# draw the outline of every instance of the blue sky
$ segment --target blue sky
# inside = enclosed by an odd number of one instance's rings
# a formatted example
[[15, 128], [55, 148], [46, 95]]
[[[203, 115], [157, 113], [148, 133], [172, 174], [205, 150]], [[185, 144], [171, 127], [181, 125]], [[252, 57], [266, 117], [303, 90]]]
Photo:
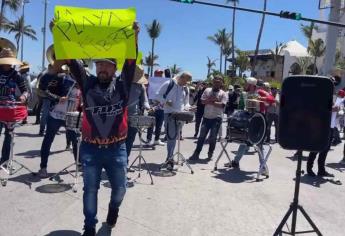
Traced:
[[[213, 35], [218, 29], [225, 28], [231, 32], [232, 10], [197, 5], [182, 4], [165, 0], [49, 0], [48, 11], [48, 19], [52, 18], [55, 5], [64, 5], [94, 8], [122, 8], [135, 7], [137, 11], [137, 18], [142, 28], [139, 41], [140, 50], [147, 55], [151, 47], [151, 40], [146, 33], [145, 24], [151, 23], [153, 19], [157, 19], [162, 25], [162, 32], [156, 43], [155, 54], [159, 55], [158, 62], [162, 68], [176, 64], [183, 69], [192, 72], [194, 79], [205, 79], [207, 71], [207, 56], [213, 59], [219, 58], [219, 48], [208, 40], [207, 36]], [[276, 42], [286, 42], [294, 39], [306, 45], [306, 40], [300, 32], [300, 22], [283, 19], [277, 17], [267, 16], [260, 48], [273, 48]], [[38, 41], [25, 40], [24, 53], [24, 60], [32, 63], [32, 70], [37, 72], [41, 64], [42, 52], [42, 35], [41, 30], [43, 23], [43, 15], [44, 7], [43, 0], [31, 0], [26, 6], [26, 24], [30, 24], [37, 31]], [[261, 16], [257, 14], [242, 12], [238, 11], [235, 36], [235, 46], [242, 50], [254, 49], [256, 42]], [[319, 18], [318, 0], [268, 0], [268, 10], [276, 12], [283, 10], [300, 12], [306, 17]], [[263, 8], [263, 0], [240, 0], [240, 6], [258, 9]], [[7, 10], [6, 15], [12, 19], [19, 17]], [[52, 38], [48, 29], [47, 46], [52, 43]], [[1, 36], [12, 39], [11, 35], [1, 32]], [[208, 0], [211, 2], [224, 3], [226, 0]]]

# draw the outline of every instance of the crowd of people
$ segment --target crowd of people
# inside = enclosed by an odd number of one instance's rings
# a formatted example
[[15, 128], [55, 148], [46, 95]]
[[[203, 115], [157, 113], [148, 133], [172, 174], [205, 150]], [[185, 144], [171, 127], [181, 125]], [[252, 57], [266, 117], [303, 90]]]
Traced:
[[[148, 96], [147, 89], [150, 85], [148, 76], [141, 65], [136, 65], [135, 60], [126, 60], [119, 76], [115, 76], [118, 69], [116, 60], [111, 58], [95, 60], [96, 76], [91, 75], [82, 62], [77, 60], [51, 60], [49, 67], [39, 75], [38, 91], [39, 103], [36, 122], [39, 126], [38, 135], [43, 136], [41, 148], [41, 160], [38, 176], [42, 178], [49, 178], [48, 163], [51, 147], [55, 137], [61, 127], [65, 126], [66, 114], [70, 112], [83, 112], [82, 130], [82, 142], [80, 146], [80, 167], [83, 171], [84, 189], [83, 201], [84, 223], [84, 236], [95, 235], [95, 226], [97, 222], [97, 194], [101, 178], [102, 168], [106, 171], [112, 189], [107, 218], [108, 226], [115, 227], [120, 206], [126, 191], [126, 175], [131, 152], [138, 130], [128, 124], [128, 117], [148, 114], [155, 117], [155, 126], [148, 129], [146, 139], [148, 146], [161, 145], [167, 148], [164, 168], [172, 172], [174, 168], [173, 156], [177, 139], [183, 139], [182, 124], [176, 122], [172, 114], [178, 112], [189, 112], [195, 115], [195, 126], [194, 137], [197, 141], [196, 148], [188, 161], [191, 163], [200, 159], [200, 154], [205, 143], [209, 144], [208, 154], [206, 160], [210, 161], [213, 157], [218, 140], [227, 139], [229, 134], [224, 122], [238, 110], [244, 110], [264, 114], [267, 122], [265, 143], [278, 143], [279, 111], [279, 88], [271, 87], [269, 83], [253, 77], [244, 78], [242, 86], [238, 84], [231, 85], [227, 88], [224, 87], [224, 78], [220, 75], [216, 75], [206, 82], [192, 83], [192, 74], [186, 71], [174, 76], [169, 70], [155, 70], [155, 77], [171, 78], [162, 84], [153, 98]], [[0, 101], [19, 101], [24, 104], [33, 96], [30, 84], [29, 65], [18, 61], [10, 49], [5, 48], [0, 51]], [[332, 128], [334, 136], [333, 144], [338, 144], [340, 139], [337, 127], [344, 121], [344, 103], [345, 91], [339, 90], [333, 109]], [[7, 126], [4, 126], [5, 134], [0, 163], [5, 165], [10, 156], [11, 140]], [[66, 150], [72, 145], [74, 157], [77, 160], [77, 140], [79, 133], [74, 130], [66, 130]], [[239, 168], [240, 160], [250, 147], [246, 144], [240, 144], [236, 155], [231, 163], [226, 163], [228, 167]], [[319, 154], [319, 176], [332, 176], [325, 169], [325, 161], [329, 148]], [[307, 168], [308, 176], [315, 176], [312, 167], [317, 153], [310, 153]], [[140, 31], [138, 25], [133, 24], [137, 35]], [[270, 135], [274, 123], [275, 130], [274, 136]], [[23, 125], [28, 122], [23, 119]], [[341, 128], [345, 127], [343, 122]], [[164, 130], [165, 137], [162, 136]]]

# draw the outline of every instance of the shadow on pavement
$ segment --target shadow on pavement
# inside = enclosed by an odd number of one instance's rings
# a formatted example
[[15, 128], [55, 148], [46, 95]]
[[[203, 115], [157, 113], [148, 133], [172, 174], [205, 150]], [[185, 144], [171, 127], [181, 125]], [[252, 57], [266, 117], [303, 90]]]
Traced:
[[[321, 186], [321, 184], [326, 184], [324, 183], [330, 182], [328, 180], [320, 177], [311, 177], [307, 175], [305, 175], [301, 177], [301, 183], [307, 184], [312, 186], [315, 187], [320, 188]], [[295, 182], [295, 177], [294, 180]]]
[[22, 137], [41, 137], [44, 138], [38, 134], [26, 133], [15, 132], [15, 136]]
[[330, 168], [331, 168], [340, 172], [344, 172], [345, 170], [345, 164], [339, 163], [329, 163], [325, 165]]
[[[41, 181], [41, 180], [36, 174], [28, 173], [26, 174], [21, 175], [11, 178], [11, 177], [7, 180], [10, 182], [14, 182], [23, 183], [29, 187], [31, 190], [32, 184], [32, 183], [36, 183]], [[25, 171], [24, 169], [23, 171]]]
[[[291, 157], [286, 157], [286, 158], [291, 160], [292, 161], [297, 161], [298, 159], [298, 158], [294, 156], [289, 156]], [[302, 156], [302, 161], [307, 161], [308, 157], [306, 156]]]
[[222, 180], [226, 182], [235, 183], [249, 182], [255, 179], [255, 174], [258, 172], [248, 171], [242, 171], [238, 169], [218, 169], [217, 171], [213, 172], [215, 174], [214, 178]]
[[[18, 156], [23, 156], [25, 158], [31, 158], [40, 157], [40, 154], [41, 150], [28, 150], [30, 151], [19, 153], [14, 154]], [[58, 154], [64, 152], [68, 150], [57, 150], [59, 151], [54, 151], [50, 152], [50, 155]]]
[[47, 194], [54, 193], [60, 193], [65, 192], [71, 189], [72, 188], [71, 185], [67, 184], [60, 184], [56, 183], [54, 184], [48, 184], [37, 187], [35, 190], [40, 193], [49, 193]]
[[78, 236], [82, 235], [78, 232], [70, 230], [57, 230], [59, 231], [55, 231], [48, 233], [50, 234], [43, 235], [46, 236]]

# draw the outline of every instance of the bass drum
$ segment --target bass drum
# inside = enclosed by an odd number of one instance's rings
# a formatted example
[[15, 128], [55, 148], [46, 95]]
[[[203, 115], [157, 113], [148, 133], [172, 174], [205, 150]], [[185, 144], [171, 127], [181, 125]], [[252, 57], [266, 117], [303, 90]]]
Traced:
[[234, 112], [232, 116], [229, 117], [228, 122], [228, 138], [230, 142], [244, 143], [248, 145], [257, 145], [263, 143], [265, 138], [267, 125], [265, 117], [262, 113], [251, 113], [247, 111], [240, 110]]

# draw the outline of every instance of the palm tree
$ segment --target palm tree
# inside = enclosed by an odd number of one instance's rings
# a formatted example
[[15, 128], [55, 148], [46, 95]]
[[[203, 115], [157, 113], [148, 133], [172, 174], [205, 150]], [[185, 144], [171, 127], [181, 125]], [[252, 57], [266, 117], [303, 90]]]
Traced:
[[149, 55], [144, 58], [144, 62], [143, 64], [148, 67], [148, 72], [146, 73], [150, 75], [152, 73], [150, 73], [154, 66], [159, 66], [159, 64], [155, 62], [157, 61], [159, 57], [158, 55], [154, 55], [153, 58], [151, 53], [150, 51]]
[[[265, 21], [265, 18], [266, 14], [262, 14], [261, 22], [260, 27], [256, 44], [256, 47], [252, 63], [252, 69], [251, 76], [255, 76], [256, 73], [255, 68], [257, 61], [257, 56], [259, 51], [261, 38]], [[267, 7], [267, 0], [264, 0], [264, 4], [263, 11], [266, 11]]]
[[215, 65], [216, 67], [216, 60], [211, 60], [207, 55], [208, 62], [207, 63], [207, 67], [208, 71], [207, 74], [207, 78], [208, 78], [211, 72], [211, 70]]
[[312, 38], [312, 34], [314, 29], [317, 30], [318, 28], [319, 27], [315, 25], [314, 22], [311, 22], [310, 26], [305, 25], [301, 24], [301, 31], [303, 34], [308, 40], [308, 51], [309, 53], [309, 49]]
[[300, 67], [301, 71], [301, 74], [306, 74], [309, 66], [310, 66], [312, 62], [311, 61], [311, 57], [301, 57], [297, 58], [297, 63]]
[[3, 29], [3, 25], [8, 22], [4, 20], [6, 19], [4, 15], [6, 7], [8, 7], [10, 10], [15, 12], [19, 10], [19, 9], [22, 4], [22, 0], [3, 0], [1, 1], [0, 12], [0, 29]]
[[31, 39], [37, 41], [36, 32], [34, 29], [33, 30], [31, 25], [25, 25], [24, 19], [23, 15], [16, 20], [16, 21], [8, 23], [5, 26], [4, 24], [5, 29], [7, 29], [9, 33], [14, 33], [17, 47], [17, 51], [19, 51], [19, 44], [21, 37], [27, 36], [28, 37]]
[[222, 71], [222, 65], [223, 49], [225, 44], [229, 37], [229, 35], [230, 34], [226, 33], [226, 29], [224, 28], [225, 29], [218, 30], [218, 32], [212, 36], [209, 36], [206, 38], [213, 42], [217, 45], [219, 46], [220, 50], [220, 70], [218, 71]]
[[[155, 19], [154, 19], [152, 23], [150, 25], [146, 25], [146, 28], [150, 38], [152, 39], [152, 42], [151, 55], [155, 55], [154, 52], [155, 41], [160, 35], [162, 27], [160, 23]], [[153, 64], [151, 67], [150, 75], [152, 78], [153, 72]]]
[[317, 58], [318, 58], [324, 55], [326, 48], [326, 47], [323, 40], [319, 38], [320, 39], [312, 40], [310, 41], [309, 52], [314, 58], [313, 70], [313, 74], [316, 74], [316, 70], [317, 70], [316, 64]]
[[244, 51], [237, 49], [236, 52], [237, 55], [236, 60], [236, 65], [239, 69], [239, 76], [242, 77], [244, 72], [249, 68], [250, 64], [249, 58], [248, 57], [248, 53]]
[[226, 76], [227, 68], [227, 62], [229, 58], [232, 53], [232, 49], [231, 45], [230, 36], [225, 43], [224, 46], [223, 50], [224, 60], [224, 73]]
[[277, 66], [279, 62], [279, 59], [282, 53], [282, 52], [286, 47], [286, 45], [285, 44], [276, 42], [276, 46], [274, 50], [270, 50], [273, 61], [273, 64], [275, 75], [274, 77], [277, 77]]
[[[232, 71], [236, 70], [235, 69], [235, 48], [234, 44], [235, 28], [236, 11], [236, 9], [233, 9], [233, 13], [232, 26], [232, 40], [231, 38], [232, 44]], [[239, 0], [226, 0], [227, 3], [232, 3], [235, 8], [236, 6], [236, 4], [239, 3]]]
[[180, 73], [182, 70], [179, 66], [178, 68], [176, 64], [174, 64], [171, 68], [170, 66], [170, 70], [173, 77], [174, 76]]

